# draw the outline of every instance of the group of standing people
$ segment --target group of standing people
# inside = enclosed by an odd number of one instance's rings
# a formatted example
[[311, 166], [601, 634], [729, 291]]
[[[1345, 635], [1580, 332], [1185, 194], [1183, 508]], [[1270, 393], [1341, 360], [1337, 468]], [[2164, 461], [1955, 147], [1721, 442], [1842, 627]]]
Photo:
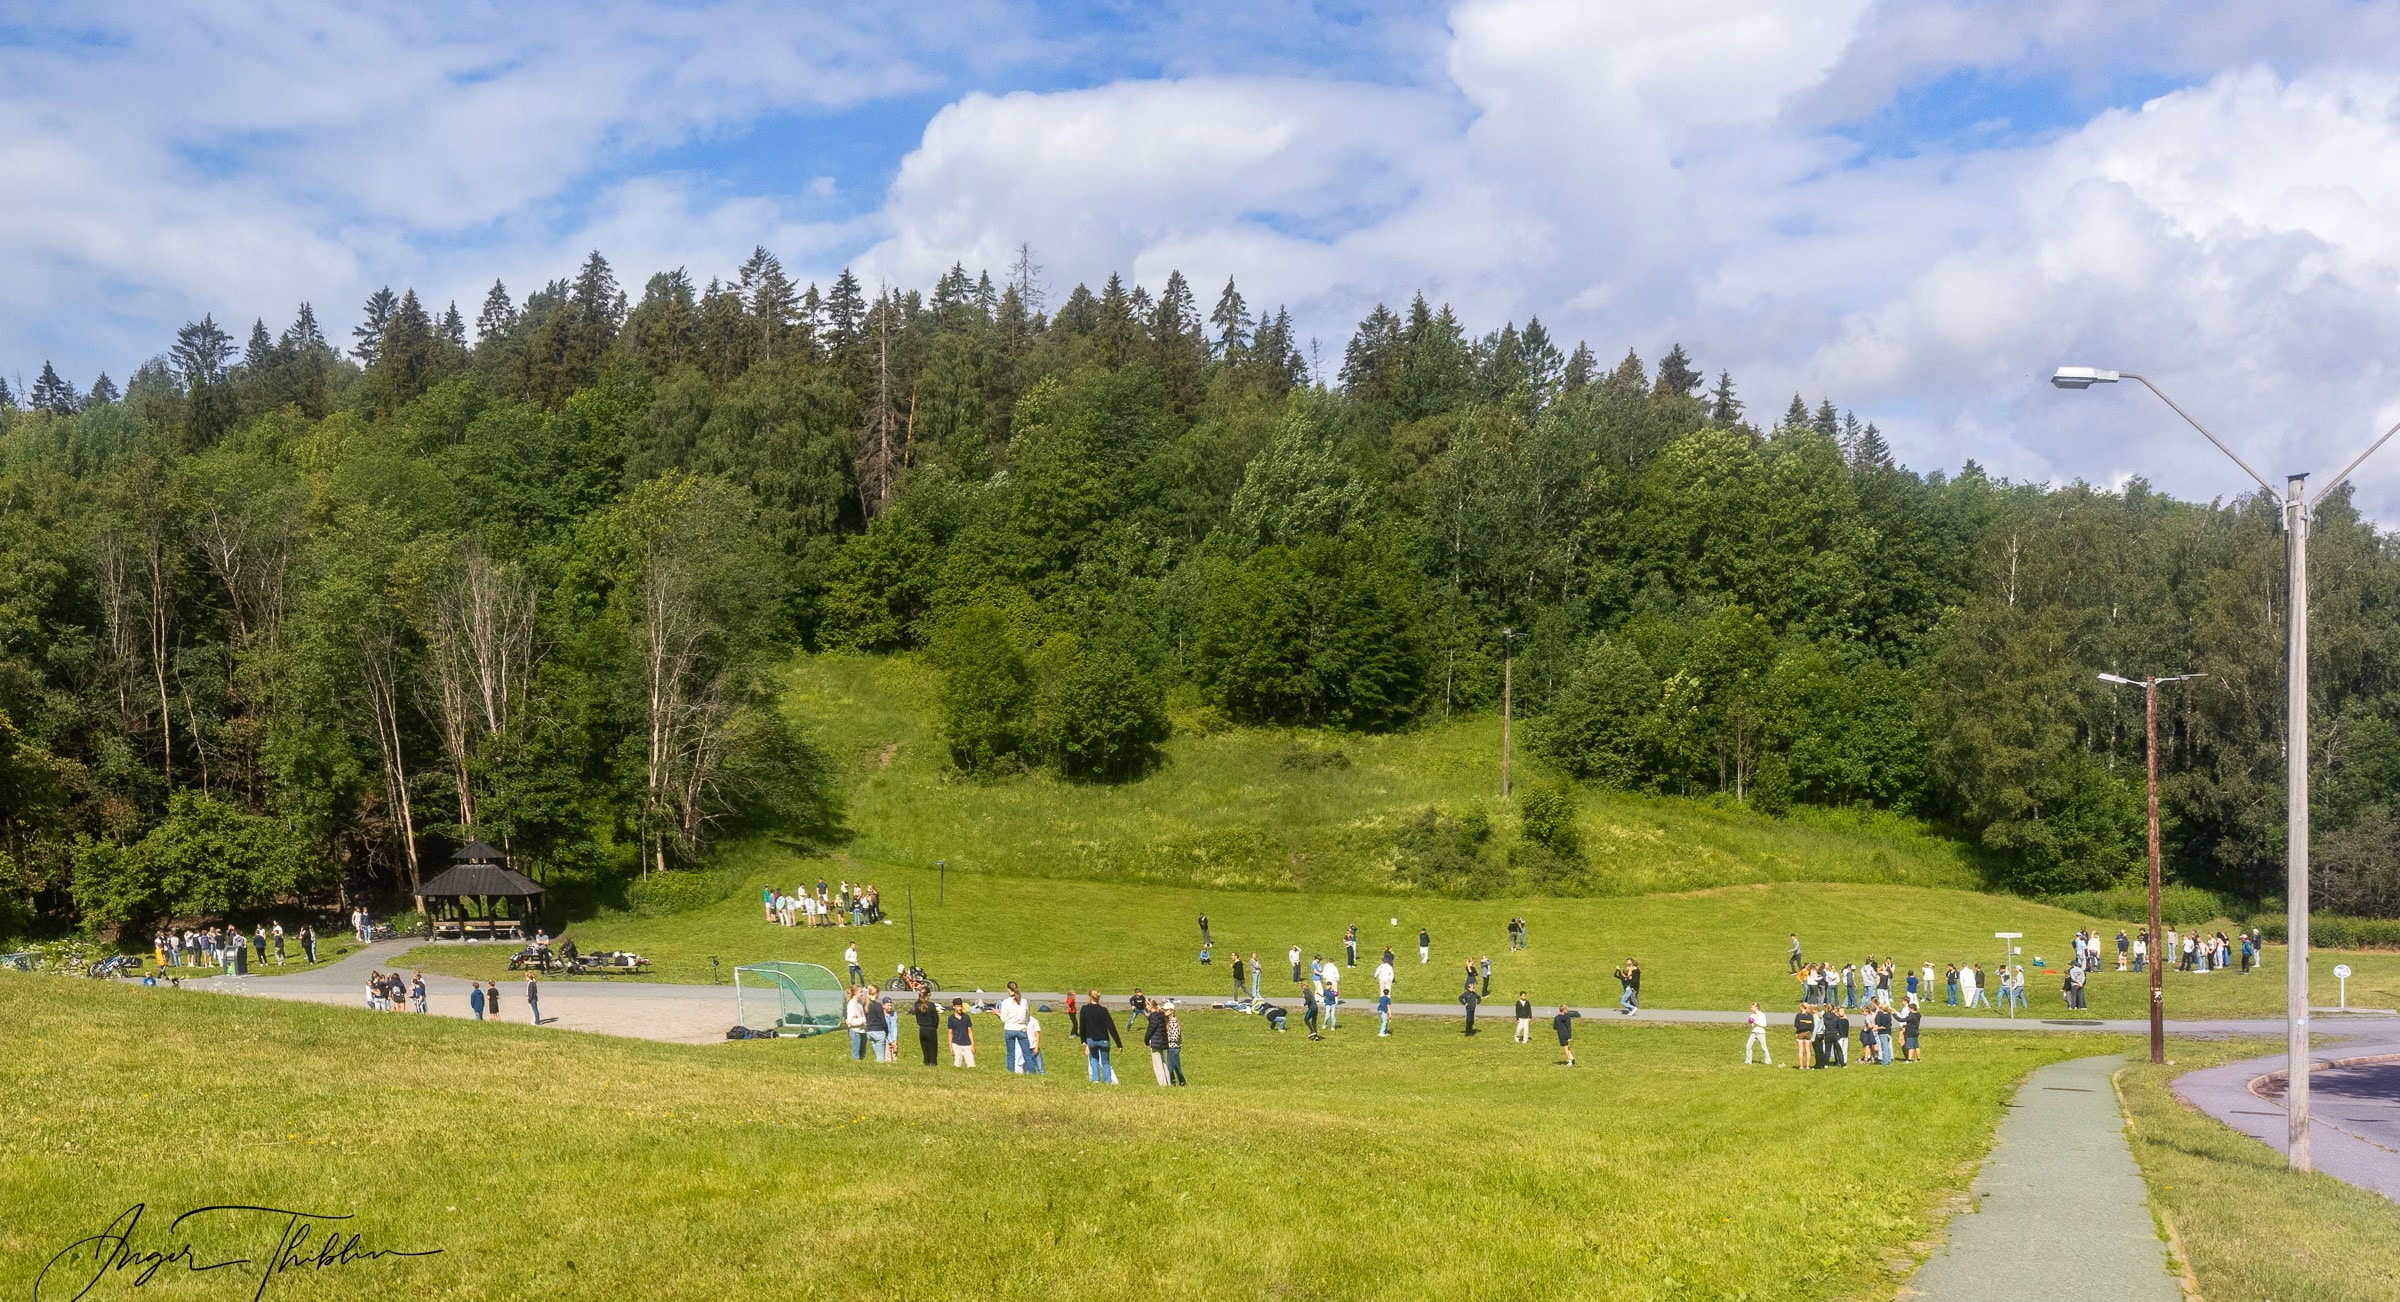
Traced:
[[[896, 1008], [892, 995], [861, 985], [848, 988], [843, 1021], [850, 1038], [852, 1059], [890, 1064], [899, 1061], [899, 1028], [904, 1020], [915, 1024], [923, 1065], [937, 1066], [938, 1050], [946, 1041], [953, 1068], [974, 1069], [977, 1065], [976, 1015], [993, 1015], [1000, 1023], [1005, 1070], [1012, 1074], [1045, 1075], [1042, 1013], [1012, 980], [1002, 998], [982, 1010], [962, 998], [953, 998], [945, 1009], [927, 992], [917, 991], [905, 1015]], [[1181, 1062], [1183, 1028], [1174, 1000], [1150, 1000], [1137, 989], [1128, 1001], [1130, 1027], [1151, 1055], [1156, 1083], [1163, 1088], [1187, 1085]], [[1072, 991], [1066, 997], [1065, 1017], [1070, 1030], [1085, 1050], [1088, 1082], [1117, 1085], [1112, 1053], [1124, 1047], [1126, 1036], [1096, 988], [1079, 1005]]]
[[[1849, 1046], [1853, 1024], [1850, 1011], [1860, 1012], [1855, 1025], [1861, 1065], [1887, 1065], [1920, 1061], [1921, 1010], [1917, 998], [1910, 997], [1897, 1007], [1880, 997], [1860, 1009], [1847, 1009], [1838, 1003], [1800, 1003], [1793, 1020], [1794, 1065], [1802, 1070], [1852, 1066]], [[1771, 1067], [1775, 1065], [1768, 1044], [1766, 1015], [1756, 1002], [1748, 1010], [1744, 1065], [1753, 1064], [1755, 1055]]]
[[783, 926], [863, 926], [882, 922], [879, 888], [864, 883], [855, 885], [843, 880], [830, 887], [824, 879], [815, 881], [813, 894], [805, 884], [786, 890], [770, 886], [762, 889], [762, 906], [766, 921]]
[[[161, 929], [153, 935], [153, 954], [158, 967], [213, 967], [238, 975], [268, 962], [271, 949], [273, 965], [284, 965], [288, 937], [281, 921], [258, 924], [247, 937], [238, 926], [226, 925], [203, 928]], [[311, 926], [303, 925], [297, 935], [306, 963], [315, 964], [317, 937]]]

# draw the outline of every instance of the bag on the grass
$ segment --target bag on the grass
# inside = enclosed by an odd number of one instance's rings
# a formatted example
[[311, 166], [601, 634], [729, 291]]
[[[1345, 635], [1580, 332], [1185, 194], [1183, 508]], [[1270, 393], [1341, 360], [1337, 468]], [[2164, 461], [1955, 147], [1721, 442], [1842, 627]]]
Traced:
[[726, 1034], [727, 1040], [745, 1040], [753, 1038], [752, 1033], [745, 1025], [735, 1025]]

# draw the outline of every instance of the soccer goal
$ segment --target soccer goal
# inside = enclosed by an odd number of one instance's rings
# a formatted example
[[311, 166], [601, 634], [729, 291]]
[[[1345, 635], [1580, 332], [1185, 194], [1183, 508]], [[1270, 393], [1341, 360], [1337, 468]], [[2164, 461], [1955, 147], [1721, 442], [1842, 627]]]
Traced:
[[734, 974], [737, 998], [737, 1021], [754, 1032], [773, 1029], [782, 1035], [809, 1035], [841, 1027], [846, 990], [833, 971], [812, 963], [773, 961], [736, 967]]

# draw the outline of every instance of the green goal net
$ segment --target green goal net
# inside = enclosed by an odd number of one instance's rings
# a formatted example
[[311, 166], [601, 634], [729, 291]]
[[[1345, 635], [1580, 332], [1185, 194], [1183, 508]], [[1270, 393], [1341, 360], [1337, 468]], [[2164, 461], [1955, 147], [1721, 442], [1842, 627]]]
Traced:
[[833, 971], [812, 963], [773, 961], [735, 967], [738, 1023], [756, 1033], [771, 1028], [784, 1035], [809, 1035], [841, 1027], [846, 989]]

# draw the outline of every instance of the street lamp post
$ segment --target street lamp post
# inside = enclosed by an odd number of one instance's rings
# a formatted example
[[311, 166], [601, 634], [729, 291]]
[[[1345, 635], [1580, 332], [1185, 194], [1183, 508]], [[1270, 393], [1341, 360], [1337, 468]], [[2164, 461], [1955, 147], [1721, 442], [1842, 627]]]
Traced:
[[2149, 676], [2137, 681], [2102, 672], [2098, 677], [2111, 683], [2143, 686], [2145, 694], [2148, 913], [2146, 948], [2148, 953], [2150, 1062], [2164, 1064], [2163, 999], [2163, 968], [2160, 962], [2162, 936], [2160, 827], [2158, 798], [2157, 726], [2156, 711], [2157, 687], [2162, 683], [2181, 682], [2207, 676], [2197, 673], [2164, 678]]
[[1504, 646], [1503, 723], [1503, 749], [1501, 771], [1503, 800], [1509, 798], [1511, 790], [1512, 726], [1513, 700], [1513, 639], [1520, 634], [1510, 628], [1503, 628], [1502, 633]]
[[[2364, 461], [2400, 431], [2398, 423], [2373, 442], [2312, 497], [2305, 494], [2305, 473], [2289, 476], [2280, 499], [2287, 544], [2287, 964], [2288, 1165], [2295, 1170], [2310, 1170], [2308, 1057], [2310, 1046], [2308, 971], [2308, 703], [2306, 543], [2312, 507], [2347, 480]], [[2051, 379], [2057, 389], [2080, 390], [2130, 379], [2143, 385], [2260, 484], [2271, 497], [2276, 487], [2146, 378], [2133, 373], [2087, 367], [2059, 367]]]

